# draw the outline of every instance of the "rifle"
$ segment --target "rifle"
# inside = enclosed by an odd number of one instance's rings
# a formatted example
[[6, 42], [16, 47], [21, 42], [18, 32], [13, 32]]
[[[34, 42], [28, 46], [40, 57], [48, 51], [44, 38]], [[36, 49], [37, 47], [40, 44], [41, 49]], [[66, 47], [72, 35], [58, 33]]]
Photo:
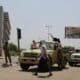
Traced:
[[53, 37], [53, 35], [51, 33], [50, 35], [53, 41], [61, 43], [59, 42], [61, 42], [59, 38]]

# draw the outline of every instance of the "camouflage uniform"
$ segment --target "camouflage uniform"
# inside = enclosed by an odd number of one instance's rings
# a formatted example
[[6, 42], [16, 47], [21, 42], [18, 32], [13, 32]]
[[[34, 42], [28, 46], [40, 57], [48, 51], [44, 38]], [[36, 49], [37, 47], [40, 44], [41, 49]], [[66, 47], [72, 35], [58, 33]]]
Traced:
[[58, 46], [56, 50], [57, 50], [57, 56], [58, 60], [57, 58], [58, 62], [57, 60], [58, 66], [60, 68], [62, 68], [63, 64], [62, 66], [63, 56], [62, 51], [62, 47], [60, 43], [58, 43]]

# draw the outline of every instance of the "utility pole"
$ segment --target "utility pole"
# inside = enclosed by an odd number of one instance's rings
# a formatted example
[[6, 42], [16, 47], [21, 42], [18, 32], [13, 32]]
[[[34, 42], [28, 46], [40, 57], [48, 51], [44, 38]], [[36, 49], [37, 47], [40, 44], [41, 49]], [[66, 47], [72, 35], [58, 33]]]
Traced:
[[49, 40], [50, 28], [53, 26], [49, 25], [46, 25], [48, 26], [44, 26], [48, 29], [48, 42]]

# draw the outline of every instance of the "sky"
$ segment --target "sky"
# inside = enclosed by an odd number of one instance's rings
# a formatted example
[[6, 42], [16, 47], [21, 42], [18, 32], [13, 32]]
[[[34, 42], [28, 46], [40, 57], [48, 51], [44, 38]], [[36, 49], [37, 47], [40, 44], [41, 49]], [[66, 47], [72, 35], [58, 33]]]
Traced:
[[11, 29], [10, 42], [12, 42], [16, 44], [17, 44], [17, 30], [16, 32], [17, 27], [21, 28], [22, 35], [22, 39], [20, 41], [21, 48], [26, 48], [31, 44], [32, 40], [34, 40], [38, 41], [43, 39], [47, 40], [48, 38], [48, 28], [45, 26], [49, 26], [50, 27], [49, 30], [50, 33], [54, 35], [53, 36], [57, 37], [61, 39], [61, 42], [63, 46], [66, 45], [68, 45], [76, 47], [80, 47], [80, 39], [65, 39], [65, 26], [71, 26], [80, 27], [80, 0], [0, 0], [0, 6], [1, 4], [4, 8], [4, 11], [8, 11], [9, 13], [10, 21], [11, 25]]

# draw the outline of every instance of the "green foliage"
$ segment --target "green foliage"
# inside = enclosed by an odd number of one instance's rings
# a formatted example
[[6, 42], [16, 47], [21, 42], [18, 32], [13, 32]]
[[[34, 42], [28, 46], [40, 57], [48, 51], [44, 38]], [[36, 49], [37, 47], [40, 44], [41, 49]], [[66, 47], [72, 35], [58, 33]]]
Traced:
[[67, 53], [74, 52], [75, 50], [75, 48], [71, 46], [64, 46], [63, 49], [64, 52]]
[[17, 46], [13, 43], [9, 43], [9, 51], [12, 56], [13, 56], [17, 55], [18, 51], [18, 50]]
[[63, 53], [66, 54], [67, 61], [68, 59], [69, 61], [71, 54], [75, 52], [75, 48], [71, 46], [64, 46], [63, 49]]
[[14, 51], [17, 52], [18, 50], [17, 46], [13, 43], [9, 43], [9, 49], [10, 51]]
[[71, 46], [64, 46], [64, 49], [71, 51], [76, 49], [75, 48]]

